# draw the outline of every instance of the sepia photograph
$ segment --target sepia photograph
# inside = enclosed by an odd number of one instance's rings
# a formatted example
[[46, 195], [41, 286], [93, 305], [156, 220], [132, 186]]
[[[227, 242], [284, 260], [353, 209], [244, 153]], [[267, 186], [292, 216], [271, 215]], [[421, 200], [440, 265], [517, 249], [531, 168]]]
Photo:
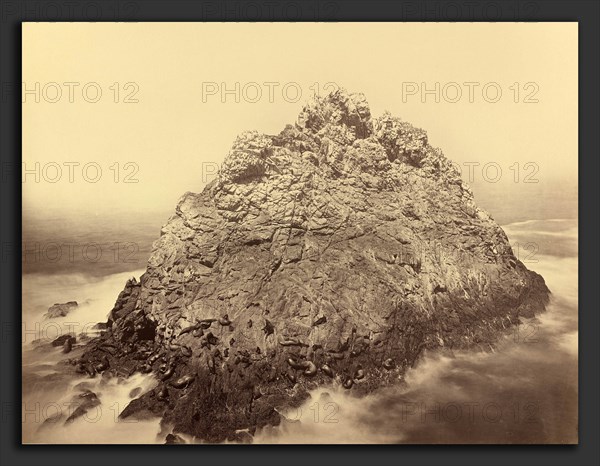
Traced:
[[23, 444], [176, 444], [197, 445], [280, 444], [575, 445], [579, 444], [578, 22], [23, 22], [22, 39], [22, 163], [14, 169], [22, 192], [21, 260], [21, 439]]

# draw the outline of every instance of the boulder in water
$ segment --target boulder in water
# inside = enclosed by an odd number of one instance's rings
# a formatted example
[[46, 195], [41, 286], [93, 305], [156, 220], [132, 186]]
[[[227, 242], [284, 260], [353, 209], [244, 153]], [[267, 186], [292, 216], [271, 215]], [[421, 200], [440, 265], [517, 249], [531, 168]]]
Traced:
[[51, 345], [54, 347], [64, 346], [67, 341], [68, 341], [72, 344], [76, 343], [76, 339], [75, 335], [71, 334], [63, 334], [65, 335], [61, 335], [54, 340], [52, 341]]
[[78, 303], [75, 301], [71, 301], [61, 304], [57, 303], [50, 307], [47, 312], [44, 316], [47, 319], [51, 319], [56, 318], [63, 317], [67, 316], [70, 312], [78, 307]]

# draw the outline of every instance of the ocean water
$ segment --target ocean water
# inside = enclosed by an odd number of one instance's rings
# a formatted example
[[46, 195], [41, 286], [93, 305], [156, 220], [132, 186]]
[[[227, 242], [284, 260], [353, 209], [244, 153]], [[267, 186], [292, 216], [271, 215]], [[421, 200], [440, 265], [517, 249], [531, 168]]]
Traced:
[[[88, 215], [76, 220], [57, 217], [24, 220], [22, 260], [23, 267], [22, 288], [22, 330], [21, 341], [23, 350], [22, 425], [22, 439], [24, 443], [152, 443], [164, 441], [164, 435], [157, 438], [159, 419], [141, 422], [119, 421], [118, 415], [132, 399], [133, 389], [136, 396], [154, 387], [157, 382], [152, 376], [137, 374], [126, 380], [105, 380], [99, 377], [92, 379], [65, 369], [62, 359], [80, 357], [85, 340], [99, 333], [93, 326], [105, 320], [129, 277], [139, 278], [144, 271], [153, 241], [158, 238], [161, 226], [168, 219], [170, 212], [134, 217], [130, 215], [105, 218]], [[77, 408], [77, 396], [89, 389], [98, 396], [100, 404], [89, 409], [87, 413], [72, 422], [64, 422]], [[46, 319], [44, 315], [52, 304], [78, 301], [78, 307], [62, 318]], [[49, 348], [48, 344], [58, 336], [72, 333], [78, 340], [69, 354], [62, 354], [62, 347]]]
[[[578, 305], [577, 219], [572, 203], [563, 208], [545, 209], [542, 220], [530, 220], [539, 209], [510, 215], [505, 208], [500, 215], [514, 250], [527, 267], [542, 274], [552, 292], [551, 302], [546, 313], [524, 322], [501, 340], [494, 352], [429, 353], [406, 375], [407, 385], [384, 389], [360, 399], [337, 387], [325, 387], [315, 391], [302, 407], [283, 413], [285, 419], [280, 426], [262, 429], [255, 434], [255, 443], [577, 443]], [[135, 422], [118, 421], [117, 416], [132, 398], [154, 387], [156, 382], [151, 375], [138, 374], [126, 380], [107, 380], [66, 374], [58, 362], [67, 357], [77, 357], [87, 336], [94, 336], [93, 324], [105, 320], [126, 280], [142, 273], [153, 241], [168, 214], [134, 223], [98, 221], [98, 228], [90, 229], [54, 220], [45, 228], [41, 225], [29, 227], [24, 236], [29, 248], [24, 259], [23, 292], [23, 442], [28, 443], [163, 443], [166, 432], [161, 432], [158, 419]], [[91, 248], [84, 253], [73, 253], [53, 262], [47, 260], [52, 249], [36, 254], [35, 244], [46, 245], [57, 242], [56, 238], [73, 245], [99, 244], [103, 254], [94, 263]], [[64, 422], [74, 409], [73, 398], [87, 389], [97, 394], [100, 404], [72, 422]], [[40, 344], [68, 331], [77, 334], [78, 344], [69, 355]], [[67, 317], [48, 321], [43, 315], [51, 304], [77, 300], [80, 306]], [[135, 261], [124, 261], [120, 250], [114, 255], [114, 242], [136, 244]], [[503, 204], [490, 195], [489, 203]], [[483, 205], [493, 212], [495, 207]]]

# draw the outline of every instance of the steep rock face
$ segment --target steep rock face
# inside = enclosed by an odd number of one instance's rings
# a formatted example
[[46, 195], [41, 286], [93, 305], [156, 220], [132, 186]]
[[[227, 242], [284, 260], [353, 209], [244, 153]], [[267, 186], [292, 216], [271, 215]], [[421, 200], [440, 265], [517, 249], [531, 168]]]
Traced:
[[387, 114], [373, 120], [365, 96], [339, 91], [324, 98], [316, 98], [303, 109], [295, 125], [289, 125], [275, 137], [248, 131], [237, 138], [217, 178], [200, 194], [186, 193], [161, 233], [140, 283], [130, 280], [110, 315], [108, 332], [92, 343], [81, 365], [102, 361], [116, 373], [153, 372], [162, 380], [157, 389], [132, 402], [121, 416], [163, 415], [166, 426], [211, 442], [237, 437], [236, 431], [280, 422], [276, 409], [301, 402], [307, 390], [323, 383], [338, 383], [360, 393], [397, 381], [426, 348], [489, 346], [503, 329], [545, 308], [549, 292], [542, 278], [525, 267], [514, 255], [502, 229], [473, 203], [473, 195], [449, 160], [428, 144], [426, 132]]

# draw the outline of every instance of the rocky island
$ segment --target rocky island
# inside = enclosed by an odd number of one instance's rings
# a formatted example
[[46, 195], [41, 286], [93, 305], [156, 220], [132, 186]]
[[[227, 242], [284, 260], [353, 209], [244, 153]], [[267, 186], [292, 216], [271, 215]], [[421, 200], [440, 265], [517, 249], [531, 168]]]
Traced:
[[207, 442], [247, 441], [258, 427], [280, 423], [279, 410], [300, 404], [314, 387], [337, 384], [358, 395], [401, 381], [404, 373], [427, 350], [440, 348], [485, 350], [522, 318], [544, 310], [550, 295], [542, 277], [526, 268], [515, 256], [501, 227], [474, 203], [473, 194], [451, 162], [437, 149], [429, 145], [426, 132], [387, 113], [374, 119], [364, 96], [341, 91], [311, 100], [295, 122], [273, 137], [248, 131], [237, 138], [216, 179], [199, 194], [185, 193], [162, 231], [140, 281], [129, 280], [110, 313], [104, 334], [88, 343], [82, 357], [74, 362], [82, 373], [127, 377], [136, 372], [155, 373], [159, 386], [131, 401], [121, 414], [123, 418], [161, 416], [172, 440], [179, 432]]

